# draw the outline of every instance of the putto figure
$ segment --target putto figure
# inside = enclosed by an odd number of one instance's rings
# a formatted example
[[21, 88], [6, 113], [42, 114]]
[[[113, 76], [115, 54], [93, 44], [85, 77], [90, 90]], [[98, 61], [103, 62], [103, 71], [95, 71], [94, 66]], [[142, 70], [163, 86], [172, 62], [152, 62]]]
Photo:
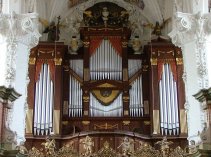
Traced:
[[92, 153], [92, 149], [94, 145], [94, 143], [91, 137], [87, 136], [85, 136], [87, 137], [80, 142], [84, 145], [83, 146], [85, 153], [84, 152], [83, 156], [87, 156], [86, 157], [91, 155]]

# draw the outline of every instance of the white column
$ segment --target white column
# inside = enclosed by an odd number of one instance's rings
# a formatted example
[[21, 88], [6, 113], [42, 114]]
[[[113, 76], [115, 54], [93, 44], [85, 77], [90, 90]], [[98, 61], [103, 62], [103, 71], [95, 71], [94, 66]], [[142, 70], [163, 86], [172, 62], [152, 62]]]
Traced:
[[177, 46], [181, 47], [183, 52], [184, 63], [184, 67], [185, 71], [183, 76], [185, 84], [186, 100], [186, 105], [185, 103], [188, 119], [188, 132], [189, 140], [194, 140], [199, 141], [197, 134], [203, 129], [204, 118], [202, 110], [201, 110], [199, 102], [192, 96], [200, 90], [204, 88], [207, 89], [211, 81], [209, 74], [208, 66], [210, 66], [208, 61], [208, 57], [210, 52], [206, 49], [208, 46], [207, 42], [209, 37], [211, 33], [211, 14], [205, 14], [199, 13], [195, 14], [179, 13], [176, 14], [175, 26], [173, 30], [169, 35], [172, 39], [172, 42]]
[[[32, 13], [30, 14], [18, 14], [14, 13], [8, 14], [0, 14], [0, 45], [1, 51], [0, 62], [1, 70], [0, 75], [1, 73], [0, 85], [3, 85], [7, 87], [12, 87], [22, 95], [18, 100], [14, 102], [14, 109], [15, 109], [11, 116], [16, 127], [14, 127], [10, 124], [11, 129], [17, 132], [18, 136], [24, 139], [25, 121], [25, 114], [27, 106], [26, 102], [27, 94], [28, 76], [28, 68], [29, 50], [33, 47], [37, 45], [39, 40], [40, 35], [37, 29], [37, 14]], [[17, 69], [16, 67], [17, 64]]]

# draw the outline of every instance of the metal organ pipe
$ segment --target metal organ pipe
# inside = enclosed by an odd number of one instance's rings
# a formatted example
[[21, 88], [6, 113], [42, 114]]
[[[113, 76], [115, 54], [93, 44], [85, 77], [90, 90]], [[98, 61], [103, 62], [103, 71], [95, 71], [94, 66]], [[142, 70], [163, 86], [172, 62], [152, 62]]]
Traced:
[[165, 64], [164, 63], [163, 68], [162, 78], [159, 83], [160, 102], [160, 106], [161, 130], [162, 135], [178, 135], [179, 133], [179, 121], [178, 112], [177, 89], [177, 85], [173, 77], [173, 73], [172, 72], [169, 64]]
[[133, 117], [143, 117], [144, 112], [143, 111], [143, 101], [142, 84], [142, 78], [140, 75], [133, 83], [131, 88], [129, 92], [130, 96], [130, 107], [129, 105], [130, 112], [130, 116]]
[[50, 77], [50, 69], [48, 65], [49, 64], [43, 64], [41, 68], [39, 79], [36, 83], [35, 101], [34, 118], [34, 135], [49, 135], [53, 130], [53, 83]]
[[[71, 75], [70, 74], [70, 78], [69, 89], [70, 89], [69, 94], [69, 109], [68, 113], [69, 117], [81, 117], [82, 115], [82, 91], [81, 86], [77, 79], [76, 79]], [[83, 77], [83, 60], [79, 59], [81, 60], [71, 60], [70, 63], [70, 68], [77, 74], [81, 77]]]
[[107, 106], [103, 105], [91, 94], [90, 95], [90, 116], [93, 117], [121, 117], [123, 114], [123, 106], [122, 97], [122, 93], [120, 93], [120, 95], [115, 99], [113, 103], [112, 103]]
[[133, 59], [129, 59], [128, 62], [128, 73], [129, 77], [132, 77], [138, 70], [142, 68], [142, 61], [140, 60]]
[[95, 53], [90, 57], [90, 68], [91, 80], [102, 80], [106, 79], [115, 80], [122, 80], [122, 59], [118, 54], [111, 44], [108, 40], [103, 40], [101, 44], [97, 49]]

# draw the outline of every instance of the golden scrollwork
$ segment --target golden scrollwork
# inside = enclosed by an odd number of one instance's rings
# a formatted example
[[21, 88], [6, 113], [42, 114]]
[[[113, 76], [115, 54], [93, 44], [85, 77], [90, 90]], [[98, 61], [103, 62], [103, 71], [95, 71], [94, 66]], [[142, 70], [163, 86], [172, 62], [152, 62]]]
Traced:
[[88, 48], [90, 44], [90, 42], [86, 41], [83, 42], [85, 48]]
[[[43, 148], [39, 149], [38, 149], [34, 147], [29, 150], [30, 151], [25, 150], [26, 153], [27, 151], [27, 156], [30, 157], [121, 157], [175, 157], [184, 157], [199, 156], [199, 153], [197, 148], [195, 144], [195, 142], [193, 142], [188, 146], [184, 149], [178, 146], [174, 149], [169, 147], [174, 143], [170, 141], [167, 141], [167, 138], [165, 137], [160, 141], [156, 142], [156, 144], [160, 145], [160, 149], [159, 147], [153, 147], [149, 144], [145, 142], [141, 141], [137, 141], [135, 142], [139, 142], [139, 148], [135, 149], [134, 144], [135, 144], [134, 140], [127, 137], [122, 138], [122, 141], [119, 146], [115, 148], [111, 147], [108, 141], [104, 141], [102, 148], [99, 149], [99, 151], [94, 152], [93, 146], [94, 148], [95, 144], [94, 140], [91, 137], [87, 136], [86, 137], [79, 140], [79, 144], [83, 145], [82, 146], [82, 153], [78, 154], [76, 149], [74, 149], [75, 143], [72, 141], [63, 146], [59, 149], [54, 149], [56, 148], [56, 144], [54, 139], [49, 138], [42, 144]], [[101, 141], [103, 141], [103, 138], [101, 138]], [[18, 154], [21, 154], [21, 150], [20, 153]]]
[[151, 124], [150, 121], [144, 121], [144, 125], [150, 125]]
[[90, 121], [82, 121], [82, 124], [85, 125], [89, 125], [90, 123]]
[[85, 102], [89, 102], [89, 98], [90, 100], [89, 96], [83, 96], [83, 101]]
[[35, 65], [36, 61], [36, 58], [29, 58], [29, 64], [31, 65]]
[[125, 48], [127, 47], [128, 43], [129, 42], [124, 41], [126, 42], [122, 42], [122, 47]]
[[94, 130], [100, 130], [98, 129], [105, 130], [114, 129], [118, 129], [118, 124], [110, 125], [112, 124], [104, 123], [106, 124], [98, 125], [94, 124]]
[[123, 123], [122, 121], [123, 125], [127, 126], [128, 125], [130, 124], [130, 121], [123, 121]]
[[181, 58], [176, 58], [176, 61], [177, 65], [183, 65], [183, 59]]
[[151, 65], [157, 65], [158, 60], [156, 59], [158, 58], [152, 58], [150, 59]]
[[54, 59], [55, 65], [61, 65], [62, 61], [62, 58], [56, 58]]

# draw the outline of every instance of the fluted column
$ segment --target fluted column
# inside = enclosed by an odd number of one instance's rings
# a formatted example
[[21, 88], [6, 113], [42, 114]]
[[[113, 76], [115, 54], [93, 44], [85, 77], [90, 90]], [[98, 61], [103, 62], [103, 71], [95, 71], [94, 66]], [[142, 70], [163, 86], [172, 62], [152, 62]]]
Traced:
[[172, 38], [172, 42], [177, 46], [181, 47], [183, 52], [184, 64], [184, 70], [183, 79], [185, 83], [186, 98], [186, 102], [185, 106], [187, 113], [188, 124], [189, 140], [193, 140], [200, 141], [198, 134], [203, 128], [204, 119], [203, 118], [203, 113], [199, 103], [194, 99], [193, 95], [200, 90], [205, 88], [205, 89], [209, 87], [211, 83], [211, 77], [209, 77], [211, 73], [211, 68], [209, 69], [208, 55], [210, 55], [208, 50], [209, 44], [208, 42], [210, 37], [211, 31], [211, 14], [204, 14], [200, 13], [194, 14], [190, 14], [178, 12], [176, 15], [175, 23], [173, 31], [168, 35]]

